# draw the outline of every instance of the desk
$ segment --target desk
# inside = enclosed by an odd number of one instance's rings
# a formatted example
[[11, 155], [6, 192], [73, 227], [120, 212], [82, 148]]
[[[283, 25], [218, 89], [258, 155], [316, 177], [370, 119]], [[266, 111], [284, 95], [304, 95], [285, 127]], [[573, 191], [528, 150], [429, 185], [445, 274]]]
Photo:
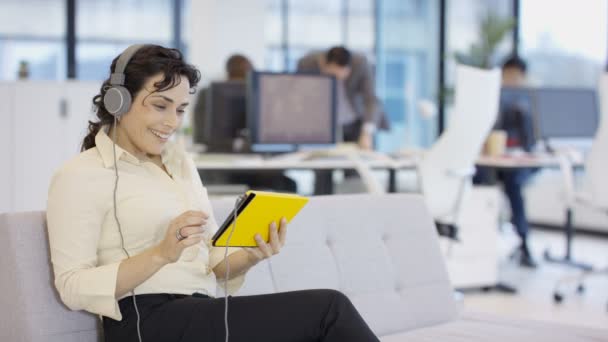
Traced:
[[[333, 183], [331, 179], [332, 172], [336, 170], [357, 170], [357, 163], [345, 157], [337, 155], [333, 156], [322, 156], [314, 157], [314, 153], [299, 152], [295, 153], [266, 158], [261, 155], [251, 154], [193, 154], [192, 156], [199, 171], [275, 171], [298, 170], [310, 170], [315, 171], [315, 194], [333, 194]], [[361, 161], [366, 164], [368, 168], [375, 170], [386, 170], [389, 174], [389, 182], [387, 191], [392, 193], [397, 192], [397, 179], [396, 175], [399, 170], [411, 170], [416, 168], [424, 154], [421, 152], [413, 154], [397, 154], [391, 156], [379, 153], [362, 153]], [[514, 157], [501, 157], [480, 156], [476, 162], [477, 166], [501, 169], [532, 168], [560, 168], [560, 162], [557, 156], [543, 154], [545, 155], [525, 155]], [[582, 159], [574, 162], [574, 167], [583, 167]]]
[[[315, 195], [330, 194], [334, 192], [332, 177], [332, 172], [336, 170], [356, 170], [361, 166], [357, 162], [341, 156], [334, 156], [311, 158], [305, 153], [296, 153], [274, 157], [265, 158], [260, 155], [221, 155], [207, 154], [201, 155], [193, 154], [192, 156], [198, 171], [275, 171], [298, 170], [310, 170], [315, 171]], [[416, 164], [415, 160], [396, 161], [381, 154], [366, 156], [360, 159], [368, 168], [376, 170], [387, 170], [393, 173], [394, 180], [394, 169], [415, 168]]]
[[[480, 156], [476, 162], [476, 166], [496, 168], [506, 169], [529, 168], [558, 168], [562, 165], [558, 156], [546, 154], [541, 155], [532, 155], [510, 156], [499, 156], [495, 157], [491, 156]], [[584, 164], [582, 160], [577, 160], [572, 164], [576, 167], [582, 167]]]
[[[561, 168], [559, 156], [547, 154], [539, 154], [537, 155], [505, 156], [487, 156], [483, 155], [478, 158], [475, 163], [477, 167], [485, 167], [497, 169], [539, 168]], [[393, 155], [394, 161], [393, 168], [389, 170], [389, 192], [397, 192], [396, 172], [400, 170], [408, 170], [415, 169], [424, 156], [424, 153], [419, 151], [418, 153], [406, 154], [399, 154]], [[580, 168], [584, 167], [584, 161], [580, 158], [571, 163], [573, 167]]]

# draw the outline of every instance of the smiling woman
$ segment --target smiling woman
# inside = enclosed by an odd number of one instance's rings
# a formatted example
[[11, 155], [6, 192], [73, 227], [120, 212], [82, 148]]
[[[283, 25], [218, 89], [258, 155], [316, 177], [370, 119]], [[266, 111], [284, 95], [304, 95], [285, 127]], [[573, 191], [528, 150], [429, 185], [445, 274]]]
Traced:
[[[132, 106], [120, 121], [116, 132], [118, 143], [136, 157], [148, 157], [160, 154], [165, 143], [176, 129], [181, 125], [184, 109], [188, 104], [188, 97], [200, 79], [200, 74], [198, 70], [185, 62], [179, 50], [166, 48], [155, 45], [147, 45], [138, 50], [132, 57], [124, 70], [125, 78], [124, 86], [129, 92], [133, 100]], [[111, 125], [114, 121], [114, 117], [105, 107], [103, 100], [105, 93], [111, 86], [109, 77], [101, 86], [100, 94], [94, 97], [93, 101], [99, 121], [90, 121], [87, 135], [82, 143], [82, 152], [96, 146], [95, 137], [102, 127]], [[118, 57], [111, 63], [111, 72], [115, 71]]]
[[111, 80], [107, 80], [94, 100], [99, 121], [89, 122], [89, 134], [84, 140], [81, 153], [63, 165], [55, 174], [51, 183], [47, 205], [47, 227], [56, 287], [64, 303], [73, 310], [84, 310], [102, 316], [105, 341], [216, 341], [224, 337], [232, 342], [245, 341], [378, 341], [346, 295], [334, 290], [311, 290], [268, 295], [215, 298], [218, 279], [223, 282], [226, 295], [234, 294], [243, 283], [245, 274], [262, 260], [278, 254], [285, 243], [287, 222], [268, 223], [269, 242], [257, 238], [257, 247], [227, 248], [212, 246], [210, 239], [218, 228], [207, 192], [190, 155], [168, 139], [180, 126], [190, 93], [200, 78], [199, 70], [184, 62], [178, 50], [149, 45], [133, 45], [111, 64]]
[[164, 75], [159, 74], [148, 79], [135, 97], [129, 111], [121, 118], [119, 124], [111, 129], [109, 136], [113, 135], [116, 128], [116, 143], [140, 160], [150, 159], [156, 161], [159, 157], [165, 145], [171, 136], [181, 125], [184, 109], [188, 104], [190, 81], [186, 76], [179, 75], [176, 81], [176, 86], [160, 92], [155, 85], [163, 81]]

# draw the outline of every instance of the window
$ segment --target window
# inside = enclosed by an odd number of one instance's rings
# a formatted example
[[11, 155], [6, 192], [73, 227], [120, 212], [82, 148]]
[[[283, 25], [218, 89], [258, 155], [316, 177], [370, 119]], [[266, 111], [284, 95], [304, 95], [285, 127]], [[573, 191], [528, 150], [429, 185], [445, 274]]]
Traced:
[[598, 78], [607, 58], [608, 30], [608, 2], [604, 0], [590, 0], [583, 2], [574, 2], [566, 0], [521, 0], [521, 14], [520, 29], [521, 55], [528, 62], [529, 70], [528, 74], [530, 82], [535, 85], [560, 86], [596, 87]]
[[[113, 58], [130, 45], [136, 43], [152, 43], [181, 48], [187, 54], [186, 35], [188, 31], [189, 15], [186, 15], [191, 0], [74, 0], [75, 4], [76, 44], [76, 70], [78, 79], [100, 80], [107, 77], [110, 64]], [[20, 72], [26, 72], [29, 79], [61, 80], [66, 78], [68, 60], [67, 55], [66, 29], [68, 20], [66, 6], [69, 0], [2, 0], [0, 15], [0, 80], [15, 80]]]
[[29, 79], [42, 80], [52, 80], [65, 78], [66, 70], [65, 41], [65, 0], [3, 0], [0, 15], [0, 80], [17, 80], [21, 62], [25, 63]]
[[[455, 71], [456, 61], [454, 57], [456, 53], [461, 53], [468, 54], [472, 45], [480, 43], [480, 21], [489, 14], [495, 15], [497, 20], [508, 20], [514, 16], [512, 12], [513, 6], [512, 0], [508, 1], [500, 0], [447, 0], [447, 6], [446, 15], [447, 19], [446, 26], [446, 48], [448, 57], [446, 61], [446, 82], [449, 86], [453, 86]], [[500, 64], [505, 57], [511, 54], [512, 50], [512, 31], [505, 35], [501, 43], [493, 53], [490, 58], [490, 62], [492, 66], [496, 66]]]
[[378, 148], [383, 151], [392, 152], [404, 146], [428, 146], [434, 141], [436, 134], [436, 118], [423, 118], [419, 110], [421, 101], [435, 103], [437, 84], [439, 9], [437, 0], [380, 0], [379, 4], [377, 66], [377, 88], [391, 125], [391, 131], [378, 134]]
[[344, 45], [354, 51], [365, 53], [368, 57], [373, 57], [374, 51], [374, 15], [373, 0], [270, 0], [267, 8], [265, 29], [266, 43], [266, 68], [270, 70], [295, 70], [298, 60], [307, 53], [314, 51], [323, 51], [333, 46]]
[[78, 0], [76, 6], [76, 21], [77, 43], [76, 47], [77, 75], [78, 79], [93, 80], [100, 80], [108, 77], [111, 60], [130, 45], [137, 43], [153, 43], [168, 46], [173, 46], [173, 0]]
[[268, 2], [268, 6], [266, 11], [265, 26], [266, 53], [265, 64], [267, 70], [276, 71], [281, 71], [285, 69], [285, 52], [283, 49], [284, 34], [285, 36], [284, 23], [287, 21], [283, 14], [283, 8], [285, 0], [272, 0]]
[[294, 0], [271, 0], [267, 8], [266, 21], [266, 40], [267, 44], [266, 67], [272, 70], [294, 70], [298, 59], [310, 51], [325, 50], [332, 46], [343, 45], [352, 50], [366, 55], [375, 71], [378, 94], [391, 123], [392, 130], [378, 134], [378, 149], [385, 151], [394, 151], [405, 145], [428, 146], [435, 138], [436, 118], [423, 119], [418, 110], [419, 102], [423, 100], [435, 102], [438, 43], [438, 0], [427, 1], [423, 0], [316, 0], [312, 1]]
[[373, 56], [375, 44], [375, 14], [374, 1], [370, 0], [348, 0], [346, 3], [346, 22], [345, 45], [354, 50], [362, 52], [369, 56]]
[[287, 40], [289, 45], [288, 62], [287, 70], [295, 70], [298, 59], [310, 51], [319, 50], [325, 50], [332, 46], [343, 44], [342, 23], [342, 0], [288, 0], [288, 35]]
[[[444, 117], [445, 127], [449, 127], [453, 105], [451, 96], [455, 81], [456, 54], [471, 56], [470, 52], [473, 45], [480, 45], [483, 34], [481, 30], [481, 21], [491, 17], [494, 24], [500, 25], [506, 21], [513, 20], [513, 0], [508, 1], [500, 0], [446, 0], [446, 48], [445, 71], [445, 91], [444, 95], [445, 105], [445, 113]], [[489, 63], [491, 67], [497, 67], [508, 56], [512, 54], [513, 46], [513, 30], [504, 33], [502, 41], [489, 56]], [[480, 61], [468, 60], [471, 64], [476, 65]]]

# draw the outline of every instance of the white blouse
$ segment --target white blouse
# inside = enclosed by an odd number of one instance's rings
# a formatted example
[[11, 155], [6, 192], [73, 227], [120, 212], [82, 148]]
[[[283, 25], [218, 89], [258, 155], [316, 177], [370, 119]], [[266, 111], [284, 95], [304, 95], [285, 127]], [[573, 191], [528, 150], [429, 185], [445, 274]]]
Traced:
[[[113, 192], [115, 179], [113, 143], [106, 133], [106, 127], [95, 136], [96, 147], [83, 152], [63, 165], [54, 175], [49, 191], [47, 207], [47, 221], [50, 243], [51, 258], [55, 277], [55, 285], [64, 303], [72, 310], [84, 310], [118, 320], [123, 319], [118, 304], [119, 298], [114, 297], [119, 263], [127, 257], [122, 249], [119, 231], [114, 218], [113, 207]], [[216, 278], [212, 270], [224, 257], [224, 248], [211, 247], [209, 238], [218, 228], [209, 199], [192, 159], [176, 145], [169, 142], [161, 155], [163, 163], [170, 176], [154, 163], [147, 161], [142, 162], [128, 152], [116, 145], [116, 154], [119, 176], [117, 195], [117, 214], [121, 224], [125, 247], [131, 257], [159, 243], [164, 237], [171, 220], [188, 210], [200, 210], [210, 215], [206, 225], [206, 238], [200, 244], [186, 248], [177, 262], [165, 266], [133, 290], [135, 294], [168, 293], [189, 295], [195, 292], [216, 296]], [[229, 281], [229, 293], [234, 293], [243, 283], [244, 275]], [[229, 254], [236, 252], [239, 248], [229, 248]]]

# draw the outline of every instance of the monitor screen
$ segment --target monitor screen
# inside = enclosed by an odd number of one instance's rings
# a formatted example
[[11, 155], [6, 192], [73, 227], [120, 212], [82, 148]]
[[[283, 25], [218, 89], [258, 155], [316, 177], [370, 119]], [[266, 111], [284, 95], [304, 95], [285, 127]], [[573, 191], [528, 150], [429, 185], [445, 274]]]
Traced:
[[592, 89], [556, 88], [540, 88], [535, 91], [535, 102], [537, 118], [537, 124], [538, 132], [541, 138], [586, 138], [594, 136], [598, 125], [598, 107], [596, 96], [596, 92]]
[[234, 139], [240, 136], [246, 127], [246, 86], [244, 82], [236, 81], [227, 81], [223, 82], [213, 82], [207, 90], [205, 107], [206, 115], [202, 128], [205, 136], [204, 142], [207, 146], [209, 151], [216, 152], [229, 152], [233, 150], [233, 145]]
[[250, 75], [250, 89], [248, 95], [249, 115], [249, 125], [253, 145], [317, 145], [325, 145], [336, 144], [336, 113], [335, 78], [323, 75], [257, 72]]

